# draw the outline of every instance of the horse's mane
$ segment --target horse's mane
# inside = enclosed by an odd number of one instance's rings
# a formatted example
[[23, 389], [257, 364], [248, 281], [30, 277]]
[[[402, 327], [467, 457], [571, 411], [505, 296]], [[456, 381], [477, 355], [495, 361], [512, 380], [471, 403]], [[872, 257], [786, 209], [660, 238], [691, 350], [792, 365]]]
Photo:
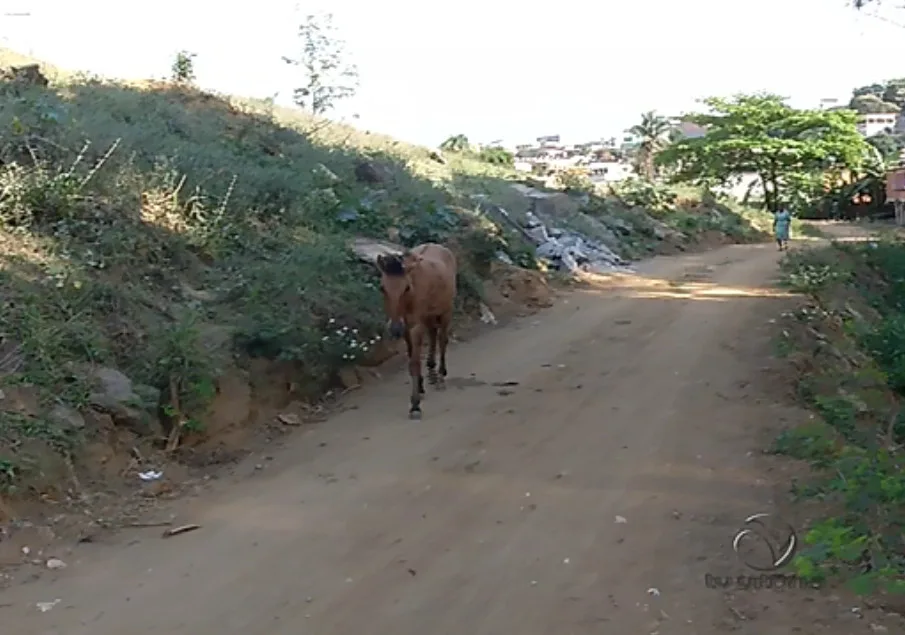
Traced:
[[392, 276], [403, 276], [405, 273], [403, 258], [397, 254], [386, 254], [382, 260], [382, 269], [385, 274]]

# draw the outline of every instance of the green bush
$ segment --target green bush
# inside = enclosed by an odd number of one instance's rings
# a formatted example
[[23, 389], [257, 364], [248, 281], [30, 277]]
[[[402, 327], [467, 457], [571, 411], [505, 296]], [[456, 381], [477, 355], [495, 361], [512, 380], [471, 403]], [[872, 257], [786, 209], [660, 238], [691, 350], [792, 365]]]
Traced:
[[629, 206], [645, 208], [658, 216], [675, 211], [678, 196], [674, 190], [664, 185], [637, 178], [630, 178], [613, 185], [613, 190], [616, 195]]

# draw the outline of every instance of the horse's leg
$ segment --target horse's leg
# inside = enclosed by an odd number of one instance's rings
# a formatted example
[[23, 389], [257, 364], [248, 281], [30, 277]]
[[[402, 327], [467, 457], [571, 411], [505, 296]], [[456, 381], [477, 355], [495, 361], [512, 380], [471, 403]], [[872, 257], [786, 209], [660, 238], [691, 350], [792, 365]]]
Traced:
[[421, 374], [421, 348], [424, 331], [423, 325], [418, 324], [411, 329], [410, 337], [412, 346], [411, 347], [412, 352], [409, 358], [409, 368], [412, 384], [409, 415], [411, 419], [420, 419], [421, 415], [421, 407], [420, 409], [421, 396], [424, 391], [423, 384], [423, 378]]
[[447, 375], [446, 356], [447, 348], [449, 340], [449, 335], [451, 323], [451, 314], [441, 318], [438, 333], [439, 354], [440, 358], [439, 363], [439, 370], [440, 378], [438, 384], [439, 389], [445, 389], [445, 379]]
[[436, 358], [437, 354], [438, 328], [432, 324], [428, 329], [429, 347], [426, 361], [426, 365], [428, 373], [428, 381], [432, 386], [438, 383], [437, 371], [436, 370], [437, 362]]
[[[407, 351], [407, 356], [411, 364], [411, 360], [413, 357], [413, 344], [411, 330], [412, 329], [406, 328], [405, 335], [405, 340]], [[425, 391], [423, 385], [423, 380], [419, 380], [418, 384], [420, 393], [424, 395]], [[420, 360], [420, 350], [418, 354]]]

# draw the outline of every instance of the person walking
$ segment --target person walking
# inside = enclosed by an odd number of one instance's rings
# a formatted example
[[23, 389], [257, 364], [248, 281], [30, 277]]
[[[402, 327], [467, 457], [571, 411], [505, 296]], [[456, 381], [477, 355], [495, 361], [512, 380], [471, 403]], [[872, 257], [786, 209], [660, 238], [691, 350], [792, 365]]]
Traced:
[[773, 229], [778, 246], [780, 251], [788, 249], [788, 242], [790, 238], [790, 228], [792, 217], [790, 212], [785, 207], [781, 207], [778, 211], [774, 213]]

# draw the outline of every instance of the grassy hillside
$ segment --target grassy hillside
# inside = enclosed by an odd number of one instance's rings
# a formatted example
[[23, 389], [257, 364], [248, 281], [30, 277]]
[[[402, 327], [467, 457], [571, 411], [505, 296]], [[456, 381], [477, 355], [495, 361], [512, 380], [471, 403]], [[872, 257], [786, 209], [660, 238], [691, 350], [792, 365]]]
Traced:
[[[487, 279], [516, 267], [500, 264], [501, 253], [518, 266], [536, 269], [533, 247], [511, 226], [476, 209], [476, 196], [502, 206], [521, 219], [531, 201], [511, 187], [515, 174], [461, 154], [439, 161], [430, 151], [260, 102], [214, 95], [171, 83], [111, 81], [44, 68], [50, 87], [6, 83], [0, 86], [0, 372], [0, 491], [8, 495], [50, 493], [95, 460], [88, 447], [137, 457], [120, 471], [102, 472], [107, 482], [139, 467], [179, 424], [189, 445], [210, 440], [228, 428], [261, 421], [295, 400], [311, 400], [337, 384], [342, 373], [357, 364], [377, 364], [390, 354], [382, 341], [384, 323], [375, 270], [357, 260], [348, 246], [353, 236], [389, 239], [409, 246], [429, 240], [451, 243], [462, 257], [460, 315], [473, 314], [488, 288]], [[693, 248], [702, 233], [746, 241], [760, 237], [748, 219], [713, 201], [662, 201], [636, 188], [620, 199], [576, 200], [561, 220], [613, 241], [620, 254], [635, 258], [662, 248]], [[0, 53], [0, 64], [27, 61]], [[223, 403], [247, 393], [240, 407]]]
[[876, 241], [836, 244], [826, 248], [791, 253], [782, 265], [787, 286], [806, 294], [809, 301], [796, 312], [783, 316], [779, 351], [788, 356], [797, 372], [796, 392], [815, 412], [809, 424], [784, 431], [776, 442], [775, 451], [807, 461], [815, 470], [795, 484], [795, 491], [812, 521], [804, 538], [805, 547], [795, 561], [800, 574], [817, 581], [833, 578], [847, 579], [862, 594], [874, 591], [902, 593], [905, 589], [905, 546], [903, 542], [905, 487], [901, 448], [905, 439], [905, 411], [901, 410], [905, 389], [905, 243], [894, 236]]

